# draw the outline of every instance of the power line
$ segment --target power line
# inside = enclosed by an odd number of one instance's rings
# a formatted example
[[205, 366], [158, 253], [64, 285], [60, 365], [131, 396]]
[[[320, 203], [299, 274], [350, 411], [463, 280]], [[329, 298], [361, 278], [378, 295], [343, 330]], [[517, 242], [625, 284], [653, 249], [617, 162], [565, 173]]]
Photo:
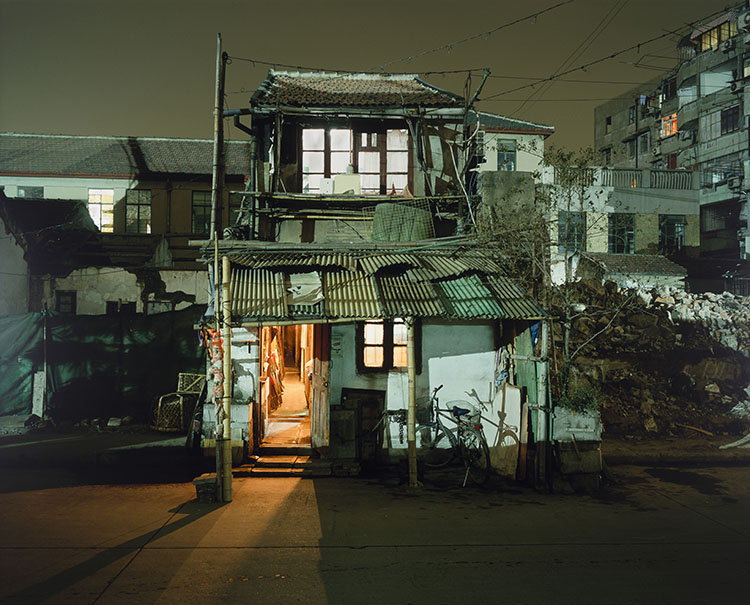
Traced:
[[399, 59], [388, 62], [374, 68], [375, 71], [381, 71], [387, 67], [399, 63], [406, 62], [443, 50], [449, 50], [458, 45], [481, 38], [486, 38], [500, 30], [504, 29], [525, 21], [533, 20], [542, 15], [558, 8], [576, 1], [577, 0], [565, 0], [554, 5], [531, 14], [517, 19], [483, 32], [474, 34], [465, 38], [444, 44], [440, 46], [427, 50]]

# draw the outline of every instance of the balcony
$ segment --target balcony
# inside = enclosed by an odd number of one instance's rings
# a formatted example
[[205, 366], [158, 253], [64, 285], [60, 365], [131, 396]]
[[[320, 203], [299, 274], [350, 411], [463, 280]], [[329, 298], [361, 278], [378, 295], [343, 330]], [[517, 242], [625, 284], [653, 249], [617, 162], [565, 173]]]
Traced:
[[[582, 172], [580, 185], [588, 187], [605, 187], [634, 189], [687, 190], [697, 189], [696, 177], [697, 173], [683, 170], [628, 169], [619, 169], [603, 167], [592, 167]], [[560, 177], [553, 168], [546, 168], [543, 175], [543, 183], [560, 185]]]

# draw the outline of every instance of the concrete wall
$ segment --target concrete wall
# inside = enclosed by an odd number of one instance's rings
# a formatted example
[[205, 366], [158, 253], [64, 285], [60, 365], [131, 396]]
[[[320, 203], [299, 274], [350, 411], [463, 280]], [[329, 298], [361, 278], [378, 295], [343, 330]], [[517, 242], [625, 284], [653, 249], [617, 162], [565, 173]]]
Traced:
[[485, 161], [477, 167], [479, 172], [494, 171], [498, 170], [497, 154], [498, 148], [502, 146], [500, 140], [516, 140], [516, 171], [534, 173], [538, 172], [541, 168], [542, 157], [544, 150], [544, 137], [540, 135], [529, 135], [486, 132], [484, 135]]
[[0, 316], [22, 313], [29, 311], [28, 304], [29, 281], [27, 264], [24, 258], [24, 251], [17, 243], [14, 237], [6, 232], [4, 220], [0, 219], [0, 284]]

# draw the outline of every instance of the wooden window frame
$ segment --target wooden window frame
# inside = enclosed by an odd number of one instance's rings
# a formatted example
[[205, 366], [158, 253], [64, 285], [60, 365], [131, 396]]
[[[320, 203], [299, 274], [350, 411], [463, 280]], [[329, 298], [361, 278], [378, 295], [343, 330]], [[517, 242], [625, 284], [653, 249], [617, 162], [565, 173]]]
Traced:
[[[365, 366], [364, 359], [364, 329], [366, 321], [356, 322], [356, 333], [355, 337], [356, 359], [357, 371], [361, 374], [365, 374], [391, 372], [405, 372], [409, 369], [406, 367], [393, 367], [393, 331], [394, 319], [380, 319], [374, 318], [367, 321], [383, 321], [384, 327], [384, 335], [383, 344], [384, 352], [383, 365], [378, 367]], [[422, 358], [422, 339], [421, 322], [417, 318], [414, 325], [414, 339], [416, 372], [421, 374]]]
[[[125, 232], [133, 234], [150, 234], [152, 231], [152, 189], [127, 189], [125, 199], [126, 214], [125, 221]], [[131, 227], [129, 212], [130, 208], [135, 208], [136, 219], [135, 228]], [[143, 209], [148, 209], [147, 215], [147, 219], [142, 218]], [[146, 230], [141, 230], [141, 224], [145, 220]], [[141, 197], [145, 197], [147, 193], [148, 202], [142, 201]]]

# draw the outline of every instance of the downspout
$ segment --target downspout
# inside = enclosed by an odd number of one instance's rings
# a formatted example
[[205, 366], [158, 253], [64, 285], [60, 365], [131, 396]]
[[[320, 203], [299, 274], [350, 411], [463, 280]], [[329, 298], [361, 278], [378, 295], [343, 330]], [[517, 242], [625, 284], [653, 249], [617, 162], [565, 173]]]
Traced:
[[222, 502], [232, 502], [232, 461], [231, 416], [232, 390], [233, 383], [231, 353], [231, 305], [230, 282], [230, 260], [225, 255], [222, 259], [222, 322], [223, 358], [223, 405], [224, 415], [223, 419], [222, 497]]
[[538, 446], [537, 486], [546, 486], [547, 480], [548, 459], [551, 452], [549, 448], [551, 425], [548, 403], [548, 375], [549, 371], [548, 358], [548, 349], [549, 327], [547, 321], [542, 320], [541, 333], [541, 346], [537, 390], [537, 430]]
[[418, 487], [418, 479], [416, 449], [416, 402], [415, 392], [416, 364], [414, 331], [415, 321], [413, 317], [406, 320], [407, 330], [407, 349], [408, 383], [407, 433], [407, 447], [409, 487]]
[[253, 128], [247, 126], [241, 122], [241, 116], [253, 114], [252, 109], [245, 108], [237, 110], [228, 110], [223, 112], [224, 117], [233, 117], [233, 122], [235, 127], [250, 136], [249, 178], [249, 186], [245, 189], [254, 193], [250, 195], [250, 204], [249, 239], [255, 239], [256, 227], [256, 212], [257, 200], [255, 194], [257, 190], [257, 139], [256, 134]]

